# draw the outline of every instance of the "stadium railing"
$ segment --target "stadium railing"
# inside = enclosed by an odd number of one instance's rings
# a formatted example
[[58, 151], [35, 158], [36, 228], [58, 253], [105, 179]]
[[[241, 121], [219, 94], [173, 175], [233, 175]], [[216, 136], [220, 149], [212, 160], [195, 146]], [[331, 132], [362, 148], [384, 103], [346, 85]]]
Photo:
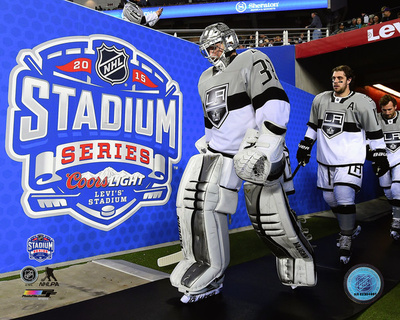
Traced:
[[[244, 48], [255, 47], [275, 46], [282, 45], [290, 45], [305, 42], [313, 41], [313, 31], [316, 29], [308, 28], [269, 28], [264, 29], [260, 28], [256, 29], [249, 29], [235, 29], [238, 36], [240, 45]], [[200, 36], [204, 29], [161, 29], [160, 31], [198, 44]], [[322, 37], [328, 37], [330, 33], [328, 28], [321, 28]]]

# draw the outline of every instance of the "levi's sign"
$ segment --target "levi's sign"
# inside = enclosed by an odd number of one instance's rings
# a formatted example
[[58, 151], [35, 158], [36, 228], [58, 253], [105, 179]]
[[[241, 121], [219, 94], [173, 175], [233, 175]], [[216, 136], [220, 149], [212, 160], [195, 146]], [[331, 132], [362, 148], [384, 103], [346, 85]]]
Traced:
[[168, 201], [171, 193], [171, 166], [181, 159], [182, 95], [179, 86], [159, 64], [124, 40], [106, 35], [91, 35], [93, 36], [60, 38], [41, 44], [34, 48], [20, 51], [16, 65], [10, 74], [6, 146], [7, 154], [14, 160], [23, 163], [22, 174], [22, 186], [24, 190], [21, 201], [25, 213], [32, 218], [39, 218], [67, 214], [94, 228], [109, 231], [127, 219], [143, 206], [163, 205]]
[[374, 41], [382, 39], [386, 39], [392, 37], [396, 37], [400, 36], [400, 22], [396, 22], [394, 23], [386, 24], [381, 27], [377, 30], [372, 29], [368, 29], [367, 32], [368, 41]]

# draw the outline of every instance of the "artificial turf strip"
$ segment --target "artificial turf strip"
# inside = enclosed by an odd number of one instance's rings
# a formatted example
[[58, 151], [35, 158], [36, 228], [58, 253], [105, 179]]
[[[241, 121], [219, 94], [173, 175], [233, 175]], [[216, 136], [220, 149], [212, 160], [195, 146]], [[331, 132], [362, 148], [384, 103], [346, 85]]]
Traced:
[[400, 284], [399, 284], [391, 290], [374, 303], [372, 305], [359, 315], [356, 316], [350, 319], [352, 320], [390, 320], [399, 319], [400, 311]]

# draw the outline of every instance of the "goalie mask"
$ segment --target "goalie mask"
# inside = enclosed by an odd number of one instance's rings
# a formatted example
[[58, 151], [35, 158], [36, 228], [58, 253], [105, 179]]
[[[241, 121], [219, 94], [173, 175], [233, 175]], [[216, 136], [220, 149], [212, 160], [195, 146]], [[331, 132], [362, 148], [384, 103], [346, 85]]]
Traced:
[[124, 5], [124, 6], [122, 15], [123, 19], [138, 24], [145, 24], [146, 21], [142, 10], [139, 6], [134, 3], [128, 2]]
[[[206, 27], [202, 34], [200, 38], [200, 51], [203, 56], [208, 59], [208, 61], [220, 70], [224, 70], [228, 65], [230, 61], [229, 57], [232, 52], [239, 46], [239, 41], [235, 31], [231, 29], [223, 23], [217, 23]], [[221, 52], [220, 56], [217, 52], [218, 48]]]

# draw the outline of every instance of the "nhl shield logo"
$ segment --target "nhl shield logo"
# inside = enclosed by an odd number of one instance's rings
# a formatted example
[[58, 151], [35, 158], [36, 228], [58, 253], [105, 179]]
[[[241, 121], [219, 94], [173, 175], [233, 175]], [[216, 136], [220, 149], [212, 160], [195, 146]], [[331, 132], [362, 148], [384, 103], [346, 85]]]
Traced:
[[115, 46], [109, 47], [103, 43], [101, 47], [97, 48], [98, 53], [98, 57], [96, 63], [96, 70], [100, 78], [112, 85], [124, 83], [128, 78], [129, 74], [128, 61], [128, 56], [124, 49], [118, 50]]
[[213, 88], [205, 93], [206, 94], [205, 99], [205, 112], [209, 120], [215, 127], [219, 128], [222, 124], [226, 118], [228, 114], [227, 102], [228, 88], [228, 84]]
[[335, 112], [326, 111], [321, 129], [322, 129], [323, 133], [329, 138], [332, 138], [336, 136], [342, 132], [345, 118], [345, 113], [335, 111]]

